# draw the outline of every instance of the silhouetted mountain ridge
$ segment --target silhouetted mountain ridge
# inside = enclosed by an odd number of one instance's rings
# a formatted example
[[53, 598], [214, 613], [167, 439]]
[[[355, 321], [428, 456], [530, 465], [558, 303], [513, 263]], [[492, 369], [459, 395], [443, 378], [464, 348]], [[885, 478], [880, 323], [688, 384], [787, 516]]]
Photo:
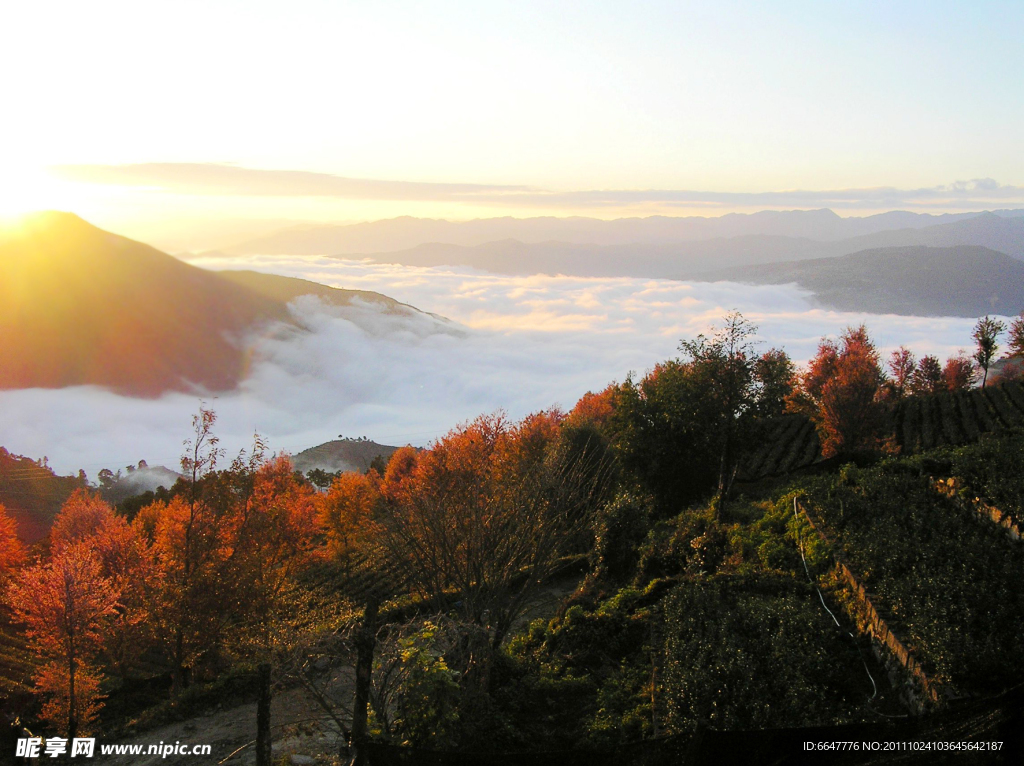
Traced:
[[[657, 216], [608, 220], [581, 217], [491, 218], [459, 222], [405, 217], [345, 225], [308, 225], [293, 227], [225, 249], [223, 253], [235, 255], [258, 254], [355, 254], [405, 251], [427, 243], [439, 243], [471, 247], [513, 238], [528, 244], [551, 242], [596, 245], [655, 245], [754, 235], [803, 238], [826, 242], [905, 229], [917, 229], [969, 220], [983, 214], [976, 212], [937, 215], [894, 211], [864, 217], [841, 217], [829, 209], [804, 211], [765, 211], [749, 214], [732, 213], [717, 217], [679, 217]], [[1018, 218], [1024, 211], [1007, 210], [987, 214], [1001, 218]], [[864, 249], [862, 245], [846, 252]]]
[[32, 215], [0, 235], [0, 388], [56, 388], [79, 385], [99, 385], [130, 395], [155, 396], [171, 390], [204, 392], [230, 390], [236, 387], [247, 368], [247, 342], [255, 332], [292, 320], [287, 305], [296, 295], [311, 293], [340, 306], [357, 299], [376, 304], [388, 311], [416, 311], [374, 292], [337, 290], [305, 281], [265, 275], [220, 274], [195, 267], [146, 245], [93, 227], [73, 214], [49, 212]]

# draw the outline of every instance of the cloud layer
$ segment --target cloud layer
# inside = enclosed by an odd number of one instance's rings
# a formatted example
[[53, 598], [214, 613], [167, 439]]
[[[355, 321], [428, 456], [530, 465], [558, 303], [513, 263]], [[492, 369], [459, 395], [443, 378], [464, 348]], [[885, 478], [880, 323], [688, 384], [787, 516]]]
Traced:
[[[449, 268], [418, 268], [316, 257], [256, 257], [195, 262], [213, 268], [247, 268], [310, 279], [335, 286], [374, 290], [456, 321], [456, 328], [427, 316], [388, 316], [367, 305], [328, 308], [313, 299], [299, 299], [291, 308], [309, 333], [269, 332], [254, 342], [250, 375], [238, 391], [206, 400], [219, 414], [218, 432], [229, 455], [250, 442], [254, 430], [269, 437], [272, 449], [295, 452], [345, 434], [393, 444], [426, 444], [461, 421], [502, 407], [515, 418], [555, 404], [570, 408], [579, 396], [675, 355], [679, 340], [704, 331], [733, 308], [758, 325], [764, 345], [784, 346], [797, 361], [811, 356], [821, 336], [864, 321], [883, 350], [905, 343], [917, 353], [945, 356], [970, 343], [971, 320], [858, 315], [815, 309], [806, 293], [794, 287], [542, 276], [507, 277]], [[14, 452], [48, 460], [60, 472], [122, 467], [143, 458], [151, 464], [175, 465], [199, 398], [174, 393], [157, 400], [132, 400], [94, 388], [0, 392], [0, 444]]]
[[321, 172], [255, 169], [216, 163], [143, 163], [119, 165], [62, 165], [49, 168], [52, 174], [67, 180], [130, 187], [143, 187], [190, 195], [301, 197], [331, 197], [355, 200], [448, 201], [519, 207], [593, 209], [651, 204], [669, 207], [724, 209], [763, 207], [862, 209], [923, 208], [964, 209], [1024, 204], [1024, 186], [1003, 185], [988, 177], [913, 189], [878, 187], [828, 190], [789, 190], [758, 192], [723, 192], [666, 189], [554, 191], [523, 186], [412, 182], [349, 178]]

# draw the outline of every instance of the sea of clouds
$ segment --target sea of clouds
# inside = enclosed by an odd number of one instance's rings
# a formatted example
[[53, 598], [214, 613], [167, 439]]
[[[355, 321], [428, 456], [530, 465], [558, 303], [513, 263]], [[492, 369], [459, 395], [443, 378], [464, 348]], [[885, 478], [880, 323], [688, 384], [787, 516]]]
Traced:
[[550, 276], [507, 277], [458, 268], [419, 268], [325, 257], [261, 256], [194, 260], [195, 265], [215, 269], [250, 269], [308, 279], [337, 287], [376, 291], [451, 321], [416, 312], [384, 314], [375, 304], [358, 302], [348, 307], [326, 306], [312, 298], [301, 298], [290, 307], [305, 332], [269, 332], [253, 339], [250, 373], [238, 391], [213, 395], [170, 394], [158, 399], [131, 399], [95, 387], [0, 392], [0, 444], [13, 452], [47, 460], [61, 474], [83, 469], [93, 478], [102, 467], [117, 469], [140, 460], [175, 468], [194, 413], [203, 400], [218, 413], [217, 432], [229, 456], [251, 443], [255, 431], [269, 438], [271, 450], [293, 453], [338, 437], [367, 437], [380, 443], [425, 445], [464, 420], [501, 408], [514, 418], [555, 405], [569, 409], [581, 395], [677, 355], [679, 341], [705, 331], [734, 308], [758, 326], [763, 349], [781, 345], [800, 363], [812, 356], [822, 335], [837, 335], [846, 326], [865, 323], [883, 354], [904, 343], [919, 355], [931, 353], [943, 358], [969, 345], [973, 319], [865, 315], [816, 308], [812, 295], [796, 287]]

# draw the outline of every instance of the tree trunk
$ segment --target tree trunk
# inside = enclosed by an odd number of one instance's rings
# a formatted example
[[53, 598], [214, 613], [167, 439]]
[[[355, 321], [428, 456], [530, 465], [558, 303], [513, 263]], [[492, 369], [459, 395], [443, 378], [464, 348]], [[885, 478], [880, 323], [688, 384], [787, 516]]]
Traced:
[[271, 715], [270, 709], [271, 703], [271, 664], [262, 662], [258, 667], [257, 731], [256, 740], [256, 766], [270, 766], [272, 750], [271, 725], [270, 721]]
[[70, 744], [77, 735], [78, 723], [77, 717], [75, 680], [76, 672], [76, 661], [72, 655], [69, 662], [69, 690], [68, 727], [67, 738]]
[[172, 696], [178, 696], [183, 692], [187, 685], [187, 681], [185, 675], [185, 669], [183, 663], [183, 633], [179, 627], [175, 635], [174, 660], [174, 668], [172, 680]]
[[351, 736], [354, 753], [351, 762], [353, 766], [364, 766], [368, 763], [365, 745], [367, 734], [368, 707], [371, 682], [372, 663], [376, 640], [378, 605], [375, 600], [369, 602], [365, 608], [363, 624], [360, 630], [356, 643], [355, 693]]

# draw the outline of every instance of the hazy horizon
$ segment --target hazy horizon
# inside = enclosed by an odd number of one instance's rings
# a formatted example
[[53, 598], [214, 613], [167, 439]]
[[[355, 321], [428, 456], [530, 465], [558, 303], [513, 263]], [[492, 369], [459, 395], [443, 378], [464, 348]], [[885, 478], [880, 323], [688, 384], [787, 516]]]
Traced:
[[628, 8], [605, 2], [552, 9], [545, 3], [329, 3], [307, 0], [290, 4], [215, 2], [77, 4], [59, 0], [13, 6], [4, 15], [12, 34], [0, 54], [9, 78], [7, 100], [32, 119], [11, 119], [0, 130], [0, 217], [39, 208], [70, 210], [103, 227], [176, 251], [215, 248], [295, 224], [376, 220], [404, 215], [461, 220], [507, 215], [595, 216], [712, 215], [766, 209], [833, 209], [847, 216], [897, 209], [936, 213], [1024, 206], [1024, 159], [1017, 148], [1024, 107], [1013, 73], [1023, 66], [1024, 6], [1003, 1], [958, 8], [921, 3], [812, 5], [793, 0], [764, 7], [742, 3], [658, 3]]

